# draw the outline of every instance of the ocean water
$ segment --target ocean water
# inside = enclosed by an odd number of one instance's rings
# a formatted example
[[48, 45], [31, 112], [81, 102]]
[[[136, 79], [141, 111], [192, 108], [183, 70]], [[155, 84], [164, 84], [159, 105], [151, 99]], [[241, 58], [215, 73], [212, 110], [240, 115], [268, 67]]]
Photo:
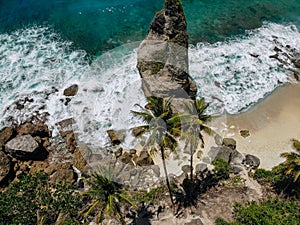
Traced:
[[[136, 66], [136, 53], [138, 45], [145, 35], [155, 12], [161, 9], [164, 1], [158, 0], [149, 1], [143, 0], [75, 0], [54, 0], [50, 1], [18, 0], [4, 1], [0, 0], [0, 127], [23, 122], [33, 114], [48, 114], [48, 125], [56, 131], [56, 122], [71, 117], [75, 119], [80, 140], [96, 146], [104, 146], [108, 144], [108, 138], [105, 131], [109, 129], [125, 129], [140, 123], [129, 113], [136, 103], [143, 105], [145, 100], [140, 86], [141, 82]], [[293, 81], [291, 74], [294, 69], [289, 57], [295, 52], [300, 52], [300, 0], [277, 1], [273, 0], [248, 1], [226, 0], [228, 1], [183, 0], [190, 38], [189, 56], [190, 66], [190, 74], [197, 83], [199, 91], [198, 96], [206, 98], [211, 104], [209, 112], [215, 114], [227, 113], [236, 114], [246, 110], [274, 91], [277, 87]], [[79, 84], [79, 93], [67, 105], [62, 91], [71, 84]], [[288, 63], [284, 64], [268, 56], [276, 54], [275, 46], [287, 54], [280, 54], [280, 59]], [[16, 102], [25, 103], [23, 109], [17, 109]], [[132, 139], [129, 137], [125, 144], [130, 148]], [[26, 101], [27, 96], [31, 101]]]

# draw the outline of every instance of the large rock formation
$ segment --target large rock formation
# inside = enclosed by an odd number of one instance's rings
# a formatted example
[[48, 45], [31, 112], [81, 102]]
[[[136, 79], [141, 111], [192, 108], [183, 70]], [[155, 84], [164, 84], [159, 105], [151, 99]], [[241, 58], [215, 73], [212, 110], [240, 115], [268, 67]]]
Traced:
[[188, 37], [186, 20], [180, 0], [165, 0], [164, 9], [158, 12], [155, 16], [150, 26], [147, 37], [145, 39], [140, 45], [138, 51], [138, 62], [137, 67], [143, 80], [142, 81], [143, 89], [146, 96], [168, 97], [173, 95], [178, 98], [186, 98], [190, 97], [194, 100], [197, 90], [195, 82], [192, 81], [188, 73]]

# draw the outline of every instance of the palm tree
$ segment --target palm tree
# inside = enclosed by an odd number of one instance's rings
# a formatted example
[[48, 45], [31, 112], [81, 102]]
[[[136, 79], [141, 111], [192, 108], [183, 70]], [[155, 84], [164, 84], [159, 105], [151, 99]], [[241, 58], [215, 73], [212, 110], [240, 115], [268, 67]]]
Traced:
[[[201, 140], [203, 146], [204, 142], [202, 131], [208, 132], [207, 133], [212, 135], [212, 131], [206, 124], [213, 118], [209, 115], [204, 112], [208, 108], [209, 104], [205, 102], [204, 98], [194, 100], [194, 105], [189, 101], [185, 101], [184, 104], [185, 106], [184, 113], [181, 113], [174, 117], [172, 122], [178, 125], [172, 130], [176, 133], [180, 134], [185, 140], [185, 144], [184, 149], [187, 149], [189, 146], [190, 158], [190, 178], [192, 184], [193, 182], [193, 156]], [[168, 120], [171, 121], [171, 119]]]
[[145, 130], [143, 133], [150, 133], [150, 137], [149, 137], [145, 146], [150, 149], [150, 156], [159, 151], [162, 161], [165, 175], [166, 183], [170, 197], [171, 202], [174, 210], [175, 210], [175, 207], [169, 179], [165, 160], [167, 156], [166, 150], [174, 151], [177, 147], [178, 143], [174, 136], [170, 132], [173, 127], [172, 123], [168, 122], [173, 116], [171, 108], [172, 97], [168, 98], [161, 98], [152, 96], [147, 98], [148, 104], [144, 107], [137, 104], [135, 105], [140, 108], [140, 111], [131, 111], [134, 115], [142, 119], [146, 124], [139, 127]]
[[132, 201], [126, 196], [126, 191], [121, 184], [115, 182], [109, 177], [102, 175], [98, 173], [95, 173], [91, 175], [93, 179], [92, 181], [87, 180], [91, 187], [88, 191], [84, 193], [92, 197], [95, 201], [91, 205], [84, 215], [86, 218], [94, 209], [100, 208], [97, 218], [98, 223], [104, 221], [105, 215], [116, 219], [124, 225], [126, 224], [121, 212], [121, 208], [120, 203], [123, 202], [127, 203], [135, 208], [137, 208]]
[[286, 161], [282, 164], [284, 167], [284, 172], [285, 174], [290, 176], [293, 178], [293, 182], [295, 183], [300, 180], [300, 142], [297, 140], [293, 139], [293, 144], [296, 150], [296, 152], [286, 152], [281, 154], [281, 158], [282, 157], [286, 158]]

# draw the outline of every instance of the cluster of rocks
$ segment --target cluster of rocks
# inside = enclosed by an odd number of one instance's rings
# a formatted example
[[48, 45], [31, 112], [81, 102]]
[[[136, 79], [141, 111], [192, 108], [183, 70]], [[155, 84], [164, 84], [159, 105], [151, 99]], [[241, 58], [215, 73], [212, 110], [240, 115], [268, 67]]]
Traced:
[[33, 173], [43, 172], [49, 174], [51, 182], [56, 182], [60, 180], [67, 180], [70, 182], [74, 182], [76, 178], [73, 167], [78, 167], [82, 169], [86, 164], [85, 160], [77, 146], [73, 131], [66, 132], [60, 137], [53, 138], [52, 133], [42, 121], [31, 120], [15, 127], [5, 127], [0, 132], [0, 185], [6, 184], [9, 180], [13, 180], [23, 173]]

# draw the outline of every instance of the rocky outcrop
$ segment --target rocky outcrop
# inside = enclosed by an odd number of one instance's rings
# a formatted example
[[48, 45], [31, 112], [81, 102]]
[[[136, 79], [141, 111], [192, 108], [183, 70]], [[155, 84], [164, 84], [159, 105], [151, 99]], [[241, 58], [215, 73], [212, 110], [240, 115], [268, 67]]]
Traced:
[[5, 151], [12, 156], [18, 159], [25, 160], [42, 160], [46, 158], [48, 154], [46, 150], [40, 147], [37, 141], [30, 135], [21, 135], [23, 136], [18, 136], [6, 143], [5, 147]]
[[3, 128], [0, 132], [0, 151], [1, 151], [6, 142], [10, 140], [13, 135], [13, 129], [9, 127], [5, 127], [7, 128]]
[[142, 82], [143, 90], [146, 96], [167, 97], [174, 96], [180, 98], [186, 98], [190, 97], [194, 99], [197, 91], [196, 84], [191, 79], [188, 72], [188, 42], [187, 25], [181, 2], [178, 0], [165, 0], [164, 9], [158, 12], [155, 16], [149, 28], [147, 37], [145, 39], [140, 45], [138, 51], [138, 60], [137, 67], [142, 78]]

